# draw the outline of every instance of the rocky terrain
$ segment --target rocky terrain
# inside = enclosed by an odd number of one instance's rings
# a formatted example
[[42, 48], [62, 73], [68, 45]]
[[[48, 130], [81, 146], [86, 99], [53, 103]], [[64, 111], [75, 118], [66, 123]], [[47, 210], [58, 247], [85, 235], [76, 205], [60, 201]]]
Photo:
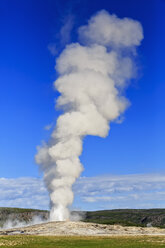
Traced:
[[50, 236], [48, 235], [57, 236], [115, 236], [118, 235], [123, 236], [135, 235], [133, 236], [140, 235], [165, 235], [165, 229], [155, 228], [151, 227], [147, 228], [141, 227], [126, 227], [118, 225], [107, 225], [91, 223], [77, 222], [65, 221], [67, 222], [51, 222], [40, 224], [35, 225], [21, 228], [17, 228], [5, 230], [0, 230], [0, 235], [19, 235], [17, 234], [26, 235], [35, 235]]

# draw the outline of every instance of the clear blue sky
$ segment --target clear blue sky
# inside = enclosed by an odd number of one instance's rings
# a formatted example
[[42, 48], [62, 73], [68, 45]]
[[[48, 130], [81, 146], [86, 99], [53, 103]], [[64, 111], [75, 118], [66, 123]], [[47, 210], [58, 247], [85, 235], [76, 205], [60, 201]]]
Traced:
[[[19, 177], [39, 177], [38, 167], [33, 160], [36, 152], [36, 146], [40, 144], [42, 140], [48, 140], [51, 132], [44, 130], [45, 126], [55, 121], [59, 113], [54, 108], [54, 100], [58, 94], [53, 91], [52, 84], [56, 77], [56, 73], [54, 69], [55, 61], [48, 48], [50, 44], [56, 44], [58, 55], [64, 47], [66, 42], [74, 42], [77, 38], [76, 30], [78, 26], [85, 24], [91, 15], [100, 9], [104, 9], [121, 17], [129, 17], [140, 21], [144, 29], [144, 39], [139, 50], [138, 64], [139, 68], [139, 77], [133, 81], [127, 92], [127, 96], [132, 104], [125, 113], [123, 124], [112, 124], [109, 136], [105, 139], [94, 137], [86, 137], [81, 160], [85, 167], [84, 176], [95, 176], [103, 174], [117, 174], [158, 173], [164, 172], [165, 156], [164, 148], [165, 140], [164, 128], [165, 124], [165, 102], [164, 98], [165, 86], [164, 73], [165, 35], [165, 0], [98, 0], [94, 1], [80, 0], [30, 0], [26, 1], [18, 0], [0, 0], [0, 28], [1, 32], [0, 45], [0, 114], [1, 118], [0, 125], [0, 176], [12, 178]], [[73, 21], [73, 27], [67, 41], [61, 41], [59, 33], [70, 17]]]

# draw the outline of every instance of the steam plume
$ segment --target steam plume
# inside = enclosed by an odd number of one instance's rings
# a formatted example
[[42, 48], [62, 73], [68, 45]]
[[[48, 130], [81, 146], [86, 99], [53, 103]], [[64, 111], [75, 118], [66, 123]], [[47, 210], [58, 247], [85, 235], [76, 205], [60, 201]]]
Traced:
[[64, 220], [69, 219], [69, 213], [68, 206], [72, 204], [73, 198], [72, 185], [79, 176], [83, 169], [79, 159], [82, 149], [82, 140], [85, 135], [94, 135], [104, 137], [108, 135], [109, 128], [109, 123], [119, 117], [128, 105], [128, 100], [121, 94], [129, 79], [134, 76], [135, 68], [132, 59], [132, 55], [135, 54], [135, 47], [139, 45], [143, 37], [141, 23], [128, 18], [120, 19], [114, 15], [110, 15], [107, 11], [103, 10], [91, 17], [87, 25], [80, 27], [78, 31], [79, 35], [79, 43], [73, 43], [67, 46], [62, 53], [57, 59], [56, 64], [56, 70], [59, 75], [58, 79], [54, 83], [55, 88], [61, 93], [57, 101], [57, 107], [63, 109], [63, 114], [58, 118], [56, 126], [52, 134], [51, 141], [38, 148], [38, 152], [36, 156], [36, 161], [41, 167], [44, 173], [44, 180], [47, 188], [50, 194], [51, 209], [50, 216], [50, 220]]

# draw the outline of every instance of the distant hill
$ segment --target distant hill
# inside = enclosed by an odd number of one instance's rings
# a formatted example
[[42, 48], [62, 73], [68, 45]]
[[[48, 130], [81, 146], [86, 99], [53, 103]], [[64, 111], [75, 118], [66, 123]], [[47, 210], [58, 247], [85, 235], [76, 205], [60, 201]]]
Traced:
[[[83, 222], [90, 222], [104, 224], [116, 224], [132, 226], [147, 226], [164, 227], [165, 229], [165, 209], [119, 209], [115, 210], [109, 210], [95, 211], [79, 212], [73, 211], [73, 213], [80, 214], [80, 216], [83, 216]], [[49, 213], [49, 211], [45, 210], [31, 209], [13, 208], [9, 208], [1, 207], [0, 210], [0, 226], [2, 226], [5, 221], [9, 219], [13, 221], [15, 220], [27, 222], [31, 221], [35, 216], [41, 217], [44, 220], [48, 219]]]
[[96, 211], [86, 212], [85, 218], [84, 221], [88, 222], [92, 222], [104, 224], [117, 224], [133, 226], [150, 226], [165, 227], [165, 209], [119, 209], [115, 210], [110, 210]]
[[13, 208], [0, 207], [0, 226], [4, 226], [3, 225], [7, 220], [14, 221], [16, 220], [20, 222], [27, 222], [31, 221], [35, 216], [40, 217], [44, 220], [48, 219], [49, 213], [50, 212], [45, 210], [31, 209]]

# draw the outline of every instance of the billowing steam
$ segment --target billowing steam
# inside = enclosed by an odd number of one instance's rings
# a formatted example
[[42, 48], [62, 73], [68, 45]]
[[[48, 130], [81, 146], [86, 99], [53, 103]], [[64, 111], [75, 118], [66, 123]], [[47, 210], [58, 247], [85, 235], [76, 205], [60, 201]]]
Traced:
[[58, 79], [54, 83], [55, 88], [61, 93], [57, 101], [57, 107], [63, 109], [63, 114], [59, 117], [50, 142], [39, 147], [36, 159], [44, 173], [44, 180], [47, 188], [50, 194], [51, 209], [50, 216], [50, 220], [65, 220], [69, 219], [69, 213], [68, 206], [72, 204], [73, 198], [72, 185], [79, 176], [83, 169], [79, 159], [82, 152], [82, 142], [85, 135], [94, 135], [102, 137], [106, 137], [110, 128], [109, 123], [118, 118], [128, 105], [128, 101], [125, 97], [121, 95], [129, 80], [135, 73], [135, 67], [132, 60], [132, 56], [136, 54], [135, 47], [139, 45], [143, 37], [142, 28], [139, 22], [127, 18], [121, 19], [114, 15], [110, 15], [107, 11], [103, 10], [95, 15], [89, 20], [88, 25], [80, 27], [78, 31], [79, 35], [79, 43], [73, 43], [67, 46], [59, 57], [56, 62], [56, 70], [59, 75]]

